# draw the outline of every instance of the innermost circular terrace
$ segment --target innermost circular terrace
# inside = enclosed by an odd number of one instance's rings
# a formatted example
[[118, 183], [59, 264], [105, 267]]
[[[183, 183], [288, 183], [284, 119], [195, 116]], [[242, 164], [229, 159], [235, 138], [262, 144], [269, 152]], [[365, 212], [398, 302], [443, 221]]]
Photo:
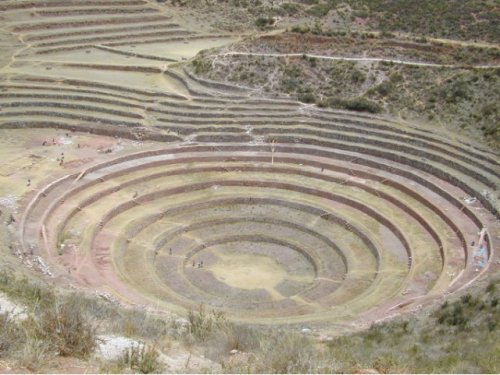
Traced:
[[208, 272], [212, 273], [217, 280], [224, 283], [230, 287], [247, 290], [263, 289], [275, 299], [280, 299], [295, 294], [299, 291], [298, 286], [303, 288], [311, 285], [315, 277], [315, 267], [310, 263], [309, 259], [296, 250], [285, 246], [270, 242], [265, 242], [263, 238], [256, 241], [243, 240], [232, 242], [228, 242], [209, 247], [186, 261], [186, 267], [201, 267]]

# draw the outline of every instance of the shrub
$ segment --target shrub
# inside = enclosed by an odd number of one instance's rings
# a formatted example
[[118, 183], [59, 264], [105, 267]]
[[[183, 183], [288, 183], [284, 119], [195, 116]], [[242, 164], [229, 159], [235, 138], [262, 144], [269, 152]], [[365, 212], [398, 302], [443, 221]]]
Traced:
[[131, 346], [131, 348], [125, 352], [122, 361], [125, 365], [132, 370], [140, 372], [144, 374], [155, 373], [161, 372], [163, 369], [163, 365], [158, 361], [159, 355], [158, 351], [154, 347], [150, 346], [147, 347], [145, 344], [140, 344], [137, 346]]
[[200, 74], [207, 73], [210, 69], [210, 63], [202, 58], [203, 57], [197, 57], [191, 63], [194, 68], [195, 74]]
[[[261, 330], [255, 327], [250, 327], [242, 325], [229, 323], [224, 327], [216, 330], [211, 334], [209, 339], [204, 344], [206, 348], [205, 353], [206, 356], [214, 361], [221, 363], [229, 372], [239, 372], [232, 368], [231, 364], [226, 362], [227, 355], [233, 350], [236, 350], [248, 353], [257, 353], [260, 349], [262, 340], [264, 336]], [[250, 366], [250, 363], [245, 364]]]
[[481, 113], [483, 117], [498, 116], [500, 113], [500, 106], [496, 103], [491, 103], [484, 105], [481, 109]]
[[414, 38], [414, 40], [415, 42], [424, 44], [428, 42], [427, 38], [425, 36], [422, 36]]
[[207, 313], [203, 305], [200, 305], [197, 311], [190, 310], [188, 315], [188, 319], [190, 323], [190, 333], [197, 339], [204, 341], [209, 338], [215, 329], [219, 329], [227, 326], [227, 321], [225, 317], [224, 313], [213, 310]]
[[374, 361], [373, 366], [376, 370], [382, 373], [401, 372], [396, 370], [397, 366], [399, 366], [399, 362], [398, 362], [397, 358], [390, 354], [386, 354], [380, 356]]
[[20, 331], [13, 321], [9, 318], [9, 314], [0, 314], [0, 358], [5, 356], [22, 333]]
[[50, 343], [42, 339], [38, 339], [33, 337], [23, 337], [23, 340], [18, 349], [14, 355], [19, 366], [27, 368], [30, 372], [42, 372], [41, 370], [46, 366], [48, 361], [54, 354], [51, 350]]
[[382, 96], [386, 96], [390, 94], [394, 87], [393, 88], [393, 84], [389, 81], [384, 81], [374, 88], [375, 91]]
[[475, 298], [471, 295], [470, 294], [466, 294], [461, 297], [460, 300], [462, 303], [463, 304], [468, 306], [469, 307], [474, 307], [478, 305], [479, 301], [479, 299]]
[[469, 90], [465, 81], [461, 80], [453, 82], [447, 89], [447, 92], [444, 93], [446, 102], [449, 103], [457, 103], [461, 100], [465, 100], [469, 99]]
[[167, 333], [169, 326], [167, 322], [161, 318], [157, 318], [141, 311], [137, 310], [127, 310], [129, 311], [122, 312], [119, 317], [115, 318], [113, 326], [114, 330], [128, 337], [139, 337], [151, 339], [159, 339]]
[[351, 74], [351, 81], [355, 83], [361, 83], [365, 82], [366, 78], [366, 76], [364, 73], [357, 69], [354, 69], [352, 73]]
[[385, 30], [381, 32], [380, 36], [383, 38], [394, 38], [395, 36], [394, 34], [388, 31]]
[[372, 325], [369, 330], [365, 333], [364, 338], [368, 341], [382, 342], [384, 336], [382, 330], [383, 332], [382, 326], [380, 325]]
[[456, 326], [461, 329], [465, 329], [468, 324], [469, 320], [467, 316], [464, 311], [464, 309], [461, 304], [455, 303], [452, 308], [448, 308], [442, 309], [437, 312], [437, 322], [440, 324], [444, 324], [452, 326]]
[[260, 28], [264, 28], [273, 24], [274, 22], [273, 18], [263, 17], [258, 17], [256, 21], [255, 20], [255, 25]]
[[382, 110], [381, 106], [375, 102], [364, 98], [357, 98], [344, 101], [344, 108], [349, 110], [366, 112], [375, 113], [380, 113]]
[[316, 354], [314, 347], [308, 338], [295, 334], [289, 334], [279, 335], [275, 334], [265, 338], [262, 342], [260, 353], [256, 366], [256, 373], [311, 373], [315, 371], [318, 364], [315, 360]]
[[353, 16], [360, 18], [365, 18], [369, 17], [369, 12], [365, 10], [356, 10], [352, 12]]
[[295, 78], [287, 78], [282, 81], [282, 86], [284, 91], [287, 92], [293, 92], [298, 90], [299, 89], [300, 89], [302, 82], [299, 80]]
[[304, 103], [315, 103], [316, 101], [316, 97], [311, 93], [304, 93], [299, 95], [298, 100]]
[[320, 107], [327, 107], [336, 108], [356, 111], [374, 113], [379, 113], [382, 111], [382, 107], [377, 103], [373, 101], [361, 97], [350, 99], [344, 99], [340, 98], [330, 97], [324, 101], [319, 104]]
[[32, 318], [31, 322], [34, 334], [36, 338], [46, 340], [61, 356], [69, 356], [84, 357], [92, 353], [96, 345], [96, 327], [87, 320], [83, 313], [78, 297], [74, 297], [60, 304], [56, 303], [42, 310], [38, 318]]
[[296, 25], [298, 26], [293, 26], [290, 31], [295, 33], [299, 33], [304, 34], [310, 32], [310, 28], [309, 27], [305, 25], [304, 26]]

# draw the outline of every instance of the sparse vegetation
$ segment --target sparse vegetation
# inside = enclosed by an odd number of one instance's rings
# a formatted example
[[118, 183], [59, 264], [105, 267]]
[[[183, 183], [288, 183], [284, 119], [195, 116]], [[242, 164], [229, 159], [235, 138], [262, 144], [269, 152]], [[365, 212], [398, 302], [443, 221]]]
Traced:
[[130, 369], [135, 372], [139, 372], [145, 374], [161, 372], [163, 369], [163, 365], [158, 361], [159, 353], [154, 347], [143, 344], [138, 346], [133, 346], [128, 350], [124, 353], [122, 361], [125, 367]]
[[[373, 325], [369, 330], [351, 335], [338, 337], [324, 343], [320, 344], [310, 337], [288, 331], [274, 330], [263, 330], [258, 328], [242, 330], [242, 326], [229, 324], [212, 331], [207, 342], [207, 356], [223, 363], [224, 372], [278, 373], [314, 373], [355, 372], [361, 369], [372, 368], [383, 373], [405, 372], [416, 373], [442, 373], [469, 372], [498, 373], [498, 364], [495, 359], [498, 355], [497, 339], [499, 332], [498, 319], [499, 315], [498, 296], [495, 283], [491, 283], [483, 297], [475, 297], [469, 294], [464, 295], [453, 302], [446, 302], [427, 317], [427, 312], [422, 312], [421, 317], [399, 320]], [[251, 354], [243, 363], [234, 363], [228, 354], [233, 348]], [[222, 339], [222, 331], [225, 337], [240, 337], [244, 331], [244, 345], [240, 339], [236, 345], [233, 340]]]
[[267, 27], [272, 26], [274, 23], [274, 19], [269, 17], [263, 17], [261, 16], [260, 18], [259, 16], [255, 22], [256, 26], [263, 29]]
[[188, 315], [188, 319], [190, 324], [190, 334], [194, 336], [194, 338], [200, 341], [206, 341], [214, 331], [226, 327], [228, 323], [227, 322], [224, 315], [220, 312], [213, 310], [207, 313], [204, 306], [200, 305], [198, 310], [195, 311], [191, 310]]
[[328, 107], [356, 111], [374, 113], [379, 113], [383, 110], [381, 106], [375, 102], [361, 97], [357, 98], [349, 99], [344, 99], [332, 97], [333, 98], [328, 98], [321, 103], [321, 107]]
[[[408, 320], [399, 320], [373, 325], [369, 330], [351, 335], [334, 338], [321, 344], [311, 337], [285, 330], [253, 328], [227, 322], [220, 313], [211, 312], [207, 313], [202, 309], [192, 313], [192, 322], [199, 327], [212, 327], [198, 329], [194, 332], [201, 332], [202, 336], [197, 336], [198, 344], [203, 346], [208, 357], [222, 364], [224, 372], [277, 373], [315, 373], [354, 372], [364, 368], [373, 368], [382, 373], [403, 372], [428, 372], [438, 373], [469, 372], [498, 373], [498, 364], [495, 359], [498, 354], [497, 340], [499, 332], [498, 320], [499, 314], [497, 282], [491, 282], [482, 297], [475, 297], [467, 293], [453, 302], [447, 302], [433, 311], [428, 319], [425, 310], [420, 318]], [[249, 354], [243, 362], [235, 362], [229, 353], [232, 349]]]
[[363, 1], [364, 5], [368, 7], [370, 13], [375, 21], [371, 27], [389, 31], [399, 31], [430, 36], [464, 39], [481, 39], [496, 42], [500, 41], [500, 34], [494, 25], [499, 16], [498, 10], [487, 1], [462, 1], [456, 0], [441, 2], [437, 2], [430, 0], [415, 2], [408, 0], [395, 2], [386, 0], [377, 0], [373, 1]]
[[133, 345], [125, 351], [121, 357], [115, 360], [107, 361], [101, 364], [100, 372], [105, 373], [124, 373], [128, 372], [148, 374], [153, 373], [161, 373], [165, 371], [165, 365], [159, 361], [159, 353], [154, 346], [143, 343], [139, 343], [138, 345]]
[[308, 93], [299, 94], [298, 99], [300, 101], [306, 103], [314, 103], [316, 102], [316, 98], [313, 93], [308, 92]]
[[31, 371], [42, 371], [55, 356], [66, 356], [87, 359], [96, 346], [95, 325], [84, 316], [76, 299], [72, 298], [61, 303], [54, 298], [50, 302], [32, 306], [32, 313], [25, 319], [19, 320], [6, 314], [0, 315], [0, 358], [13, 358], [22, 366]]
[[[199, 372], [254, 373], [411, 373], [500, 373], [498, 258], [488, 246], [499, 233], [497, 153], [500, 142], [500, 62], [499, 5], [493, 1], [291, 0], [157, 0], [155, 4], [124, 1], [123, 7], [57, 4], [10, 1], [0, 5], [5, 26], [0, 33], [1, 57], [0, 113], [5, 162], [0, 164], [0, 302], [22, 307], [21, 313], [0, 312], [0, 371], [63, 372], [65, 363], [79, 362], [108, 373], [157, 373], [180, 368], [191, 373], [190, 362], [199, 362]], [[489, 231], [484, 243], [468, 245], [474, 232], [485, 226]], [[475, 284], [465, 290], [453, 289], [470, 282]], [[250, 322], [237, 324], [225, 315]], [[430, 129], [429, 124], [451, 131]], [[243, 83], [239, 88], [223, 83]]]
[[[499, 103], [500, 93], [498, 89], [499, 69], [444, 68], [415, 66], [408, 66], [386, 62], [329, 61], [302, 55], [302, 57], [287, 58], [255, 56], [232, 56], [230, 65], [225, 64], [223, 70], [218, 71], [218, 64], [204, 74], [215, 80], [225, 80], [263, 88], [267, 92], [284, 93], [291, 94], [301, 101], [307, 103], [315, 103], [319, 106], [375, 113], [388, 113], [392, 115], [447, 125], [451, 128], [462, 129], [474, 137], [480, 135], [496, 148], [500, 143], [500, 131], [497, 119], [500, 112]], [[272, 40], [264, 41], [266, 45], [281, 51], [281, 45]], [[210, 56], [205, 56], [205, 65], [209, 65], [211, 61]], [[228, 68], [239, 74], [228, 74]], [[267, 80], [270, 75], [273, 79]]]
[[86, 317], [81, 309], [78, 296], [72, 296], [61, 303], [54, 298], [54, 303], [43, 308], [39, 312], [35, 312], [35, 317], [29, 320], [26, 324], [29, 325], [34, 339], [48, 343], [55, 352], [62, 356], [86, 357], [92, 353], [96, 346], [96, 326]]
[[[93, 298], [77, 294], [63, 294], [55, 293], [54, 289], [48, 285], [17, 276], [7, 271], [0, 271], [0, 290], [10, 297], [27, 305], [28, 315], [26, 319], [19, 320], [9, 316], [9, 314], [0, 314], [0, 358], [9, 358], [15, 360], [19, 365], [32, 371], [41, 371], [48, 368], [52, 360], [58, 356], [88, 359], [97, 346], [97, 334], [99, 330], [146, 339], [152, 341], [166, 337], [170, 323], [164, 319], [157, 317], [155, 318], [140, 310], [125, 310]], [[158, 354], [156, 349], [148, 345], [133, 348], [119, 361], [113, 364], [117, 366], [124, 364], [128, 368], [145, 373], [161, 371], [157, 362]]]
[[251, 1], [236, 1], [228, 0], [215, 2], [198, 2], [186, 0], [189, 6], [213, 12], [218, 12], [219, 17], [224, 14], [230, 17], [237, 12], [245, 11], [250, 15], [258, 15], [267, 14], [290, 17], [293, 25], [294, 17], [306, 18], [311, 22], [322, 20], [330, 20], [337, 28], [363, 30], [381, 30], [389, 34], [402, 32], [415, 34], [420, 37], [425, 36], [469, 40], [483, 40], [499, 43], [500, 35], [496, 26], [500, 14], [498, 9], [493, 2], [476, 0], [470, 1], [455, 0], [440, 2], [429, 0], [416, 1], [406, 0], [399, 1], [381, 0], [347, 0], [343, 1], [331, 0], [291, 0], [284, 3], [275, 3], [263, 0]]
[[200, 56], [200, 58], [195, 58], [197, 59], [192, 60], [192, 64], [194, 68], [195, 73], [199, 75], [209, 72], [210, 68], [210, 64]]

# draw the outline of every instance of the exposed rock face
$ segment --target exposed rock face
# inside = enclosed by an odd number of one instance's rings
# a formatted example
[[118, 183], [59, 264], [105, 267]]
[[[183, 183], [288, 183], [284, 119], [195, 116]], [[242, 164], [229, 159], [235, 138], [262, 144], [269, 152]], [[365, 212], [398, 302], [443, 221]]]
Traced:
[[18, 320], [24, 320], [27, 316], [26, 312], [26, 308], [20, 304], [14, 302], [5, 295], [0, 293], [0, 314], [9, 314], [10, 318]]

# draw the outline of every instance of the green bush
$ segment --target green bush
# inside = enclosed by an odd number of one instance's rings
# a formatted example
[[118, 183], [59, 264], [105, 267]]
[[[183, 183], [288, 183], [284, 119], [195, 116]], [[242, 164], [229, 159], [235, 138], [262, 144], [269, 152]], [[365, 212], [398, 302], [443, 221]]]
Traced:
[[366, 75], [361, 71], [357, 69], [354, 69], [351, 74], [351, 80], [352, 82], [360, 84], [366, 81]]
[[381, 83], [374, 88], [375, 91], [382, 96], [387, 96], [392, 92], [394, 88], [392, 83], [389, 81], [385, 81]]
[[298, 100], [304, 103], [315, 103], [316, 101], [316, 97], [311, 93], [303, 93], [298, 96]]
[[193, 60], [192, 60], [191, 64], [194, 68], [195, 74], [200, 74], [207, 73], [210, 69], [210, 63], [206, 60], [201, 57], [198, 57]]
[[309, 27], [305, 25], [301, 26], [302, 25], [295, 25], [297, 26], [293, 26], [290, 30], [291, 32], [304, 34], [310, 32], [310, 28]]
[[260, 28], [264, 28], [269, 26], [273, 24], [274, 22], [273, 18], [269, 17], [263, 17], [261, 16], [260, 18], [259, 16], [255, 22], [255, 25]]
[[382, 107], [377, 103], [373, 101], [363, 98], [355, 98], [357, 99], [350, 100], [346, 105], [346, 109], [357, 111], [361, 111], [373, 113], [378, 113], [382, 112]]

